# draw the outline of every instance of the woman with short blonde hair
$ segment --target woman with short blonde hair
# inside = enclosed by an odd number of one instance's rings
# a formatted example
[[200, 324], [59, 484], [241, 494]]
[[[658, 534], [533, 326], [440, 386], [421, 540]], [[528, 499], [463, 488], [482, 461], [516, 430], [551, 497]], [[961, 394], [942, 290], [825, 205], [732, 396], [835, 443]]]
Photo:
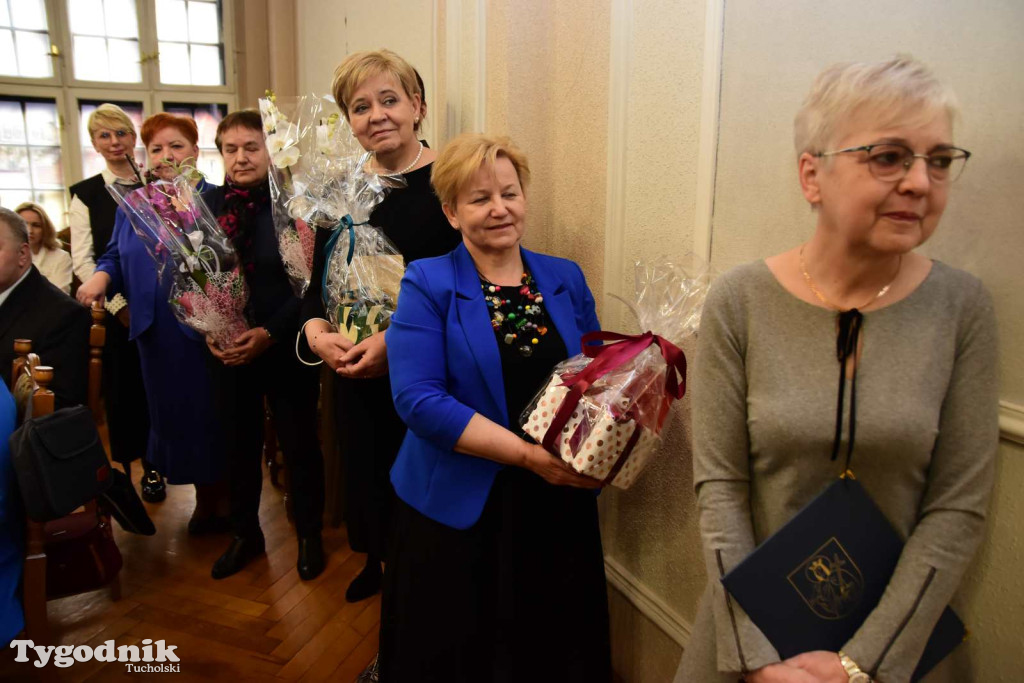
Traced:
[[[317, 228], [311, 281], [303, 300], [304, 338], [313, 352], [339, 375], [336, 387], [337, 424], [360, 425], [358, 429], [338, 429], [347, 463], [346, 522], [352, 549], [367, 553], [366, 566], [345, 591], [347, 601], [364, 600], [380, 590], [393, 495], [388, 475], [406, 428], [396, 413], [390, 392], [385, 334], [376, 334], [355, 345], [324, 321], [322, 275], [327, 256], [326, 245], [335, 227]], [[381, 50], [352, 53], [337, 67], [331, 91], [361, 146], [370, 154], [367, 171], [397, 180], [397, 185], [370, 214], [370, 224], [380, 228], [400, 252], [406, 264], [447, 253], [461, 242], [457, 232], [452, 231], [430, 184], [431, 170], [437, 154], [417, 137], [423, 116], [422, 93], [413, 66], [392, 51]]]
[[[998, 439], [997, 342], [992, 299], [978, 278], [914, 251], [936, 231], [955, 181], [971, 153], [954, 146], [952, 92], [919, 61], [902, 56], [881, 62], [841, 64], [823, 70], [794, 121], [798, 174], [803, 195], [815, 212], [815, 229], [808, 241], [785, 252], [731, 270], [713, 283], [704, 309], [692, 382], [694, 477], [709, 582], [675, 681], [768, 683], [844, 683], [876, 679], [890, 683], [910, 682], [935, 625], [952, 598], [984, 532]], [[721, 579], [841, 475], [849, 470], [906, 543], [881, 598], [849, 640], [833, 651], [815, 650], [782, 661], [774, 645], [724, 589]], [[923, 678], [929, 683], [971, 680], [962, 646]]]
[[55, 228], [47, 213], [42, 206], [34, 202], [25, 202], [16, 207], [16, 212], [25, 220], [29, 230], [29, 243], [32, 253], [32, 262], [45, 278], [69, 295], [73, 277], [71, 257], [63, 250], [63, 246], [57, 237]]
[[582, 334], [600, 329], [593, 298], [580, 267], [571, 261], [522, 249], [527, 214], [526, 187], [530, 170], [525, 156], [508, 138], [466, 133], [448, 143], [435, 164], [433, 182], [448, 221], [462, 238], [462, 245], [447, 255], [410, 264], [403, 279], [398, 306], [386, 333], [394, 403], [408, 429], [390, 476], [398, 497], [381, 613], [381, 680], [402, 682], [517, 681], [572, 683], [611, 680], [607, 596], [595, 493], [601, 482], [580, 474], [522, 434], [518, 419], [557, 363], [579, 352]]

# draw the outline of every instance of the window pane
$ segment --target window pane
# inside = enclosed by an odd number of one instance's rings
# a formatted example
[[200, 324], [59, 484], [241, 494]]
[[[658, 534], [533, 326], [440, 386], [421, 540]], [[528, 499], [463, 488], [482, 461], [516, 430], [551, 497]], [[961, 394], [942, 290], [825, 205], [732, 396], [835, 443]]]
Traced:
[[47, 213], [54, 224], [58, 233], [67, 226], [67, 220], [64, 196], [64, 190], [59, 191], [38, 191], [34, 193], [34, 201], [40, 204]]
[[162, 41], [169, 40], [185, 42], [189, 40], [186, 7], [184, 0], [156, 0], [158, 39]]
[[68, 0], [68, 5], [71, 29], [72, 33], [78, 35], [86, 34], [96, 36], [104, 36], [104, 10], [102, 0]]
[[63, 189], [63, 178], [61, 166], [61, 153], [59, 147], [30, 147], [30, 154], [34, 187], [38, 189]]
[[31, 181], [28, 170], [28, 161], [27, 148], [23, 146], [0, 145], [0, 188], [31, 188]]
[[108, 57], [105, 38], [101, 38], [81, 36], [75, 36], [73, 44], [73, 57], [75, 78], [83, 80], [94, 80], [101, 81], [108, 80]]
[[11, 22], [6, 1], [0, 1], [0, 26], [11, 26]]
[[48, 30], [45, 8], [43, 4], [43, 0], [17, 0], [11, 3], [11, 12], [13, 21], [13, 25], [17, 28], [44, 31]]
[[208, 182], [219, 185], [224, 183], [224, 171], [223, 160], [221, 156], [217, 151], [201, 150], [198, 162], [197, 167], [204, 175]]
[[137, 41], [129, 40], [110, 39], [108, 42], [110, 70], [110, 80], [118, 82], [142, 82], [141, 67], [139, 60], [139, 45]]
[[12, 30], [0, 30], [0, 74], [7, 75], [18, 75], [17, 60]]
[[20, 76], [38, 78], [47, 78], [52, 76], [51, 58], [49, 54], [49, 43], [47, 34], [22, 31], [15, 31], [19, 69], [20, 67]]
[[134, 0], [105, 0], [106, 34], [111, 37], [124, 38], [138, 38], [138, 27]]
[[29, 189], [5, 189], [1, 182], [0, 184], [0, 205], [7, 207], [15, 207], [24, 202], [33, 201], [33, 192]]
[[191, 72], [188, 49], [188, 45], [184, 43], [168, 43], [160, 42], [159, 47], [160, 75], [161, 82], [169, 84], [191, 84]]
[[192, 44], [191, 49], [191, 82], [195, 85], [222, 85], [222, 73], [220, 47]]
[[56, 107], [52, 103], [38, 102], [27, 102], [25, 106], [25, 117], [27, 132], [27, 142], [32, 145], [46, 145], [59, 147], [60, 143]]
[[216, 44], [220, 41], [218, 13], [216, 4], [212, 3], [191, 1], [188, 5], [189, 31], [189, 40], [195, 42]]
[[0, 144], [24, 144], [26, 140], [23, 115], [20, 102], [14, 101], [0, 101]]

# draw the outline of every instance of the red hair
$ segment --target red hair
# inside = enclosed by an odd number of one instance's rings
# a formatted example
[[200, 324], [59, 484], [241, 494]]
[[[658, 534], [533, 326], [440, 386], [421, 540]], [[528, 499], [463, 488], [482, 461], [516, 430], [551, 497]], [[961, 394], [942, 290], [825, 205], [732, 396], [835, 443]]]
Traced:
[[198, 141], [198, 130], [194, 119], [182, 116], [161, 112], [148, 117], [143, 123], [140, 131], [143, 144], [147, 146], [152, 138], [161, 130], [166, 127], [174, 127], [194, 146]]

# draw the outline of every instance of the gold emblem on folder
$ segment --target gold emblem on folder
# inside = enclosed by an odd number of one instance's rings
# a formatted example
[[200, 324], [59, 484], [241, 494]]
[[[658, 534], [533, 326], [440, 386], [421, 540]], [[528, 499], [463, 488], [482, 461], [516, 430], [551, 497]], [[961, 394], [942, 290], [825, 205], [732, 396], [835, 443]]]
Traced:
[[832, 537], [827, 541], [788, 575], [788, 580], [814, 614], [823, 619], [834, 620], [840, 619], [850, 614], [858, 605], [863, 594], [864, 581], [861, 571], [842, 545], [836, 538]]

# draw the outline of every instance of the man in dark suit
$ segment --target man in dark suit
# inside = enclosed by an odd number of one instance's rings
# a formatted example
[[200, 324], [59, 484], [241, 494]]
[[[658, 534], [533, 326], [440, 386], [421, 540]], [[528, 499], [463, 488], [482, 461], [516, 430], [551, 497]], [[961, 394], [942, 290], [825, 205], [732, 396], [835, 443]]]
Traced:
[[51, 385], [57, 408], [86, 403], [87, 395], [88, 339], [91, 320], [90, 313], [62, 291], [48, 282], [32, 264], [27, 225], [19, 215], [7, 208], [0, 208], [0, 376], [9, 386], [15, 339], [29, 339], [43, 364], [54, 368], [54, 379]]

